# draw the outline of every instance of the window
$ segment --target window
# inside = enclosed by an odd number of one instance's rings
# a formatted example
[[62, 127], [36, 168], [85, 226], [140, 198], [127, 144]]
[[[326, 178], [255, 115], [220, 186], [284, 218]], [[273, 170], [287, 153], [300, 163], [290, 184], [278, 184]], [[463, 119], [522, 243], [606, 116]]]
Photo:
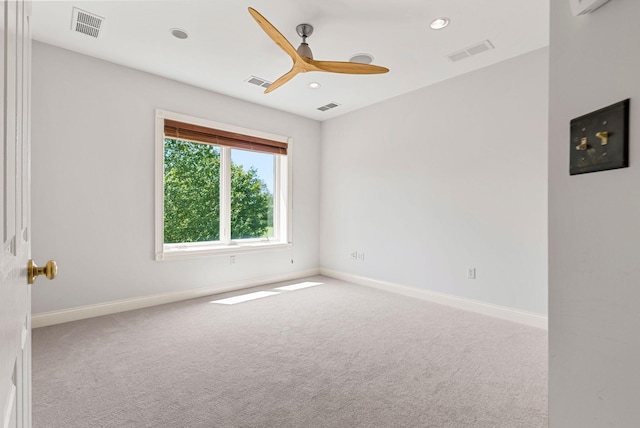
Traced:
[[156, 114], [156, 260], [196, 256], [289, 248], [290, 243], [291, 142], [286, 138], [159, 110]]

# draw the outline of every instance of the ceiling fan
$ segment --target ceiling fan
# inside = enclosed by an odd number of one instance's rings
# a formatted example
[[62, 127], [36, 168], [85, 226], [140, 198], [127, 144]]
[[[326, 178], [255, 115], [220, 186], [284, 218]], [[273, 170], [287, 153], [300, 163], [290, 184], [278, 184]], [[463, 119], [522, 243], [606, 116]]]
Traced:
[[301, 24], [296, 27], [297, 32], [302, 38], [302, 42], [296, 50], [278, 30], [265, 18], [257, 11], [249, 6], [248, 11], [272, 40], [292, 58], [293, 64], [291, 70], [280, 77], [269, 86], [264, 92], [265, 94], [271, 92], [284, 84], [293, 78], [296, 74], [313, 71], [318, 71], [349, 74], [380, 74], [388, 72], [388, 68], [374, 65], [350, 62], [328, 61], [322, 61], [314, 60], [311, 50], [305, 40], [313, 33], [313, 27], [309, 24]]

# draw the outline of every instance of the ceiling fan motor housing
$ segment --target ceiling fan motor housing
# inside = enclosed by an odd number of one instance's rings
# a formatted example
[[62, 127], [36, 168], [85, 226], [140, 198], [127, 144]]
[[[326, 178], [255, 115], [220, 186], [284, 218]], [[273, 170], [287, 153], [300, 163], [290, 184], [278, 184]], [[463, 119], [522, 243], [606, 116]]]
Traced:
[[298, 54], [303, 57], [306, 57], [310, 59], [313, 59], [313, 55], [311, 50], [306, 42], [302, 42], [297, 49]]
[[306, 42], [306, 38], [310, 36], [313, 32], [313, 26], [310, 24], [305, 23], [299, 24], [296, 28], [297, 34], [303, 39], [301, 44], [297, 49], [298, 54], [303, 57], [306, 57], [313, 60], [313, 55], [311, 50]]

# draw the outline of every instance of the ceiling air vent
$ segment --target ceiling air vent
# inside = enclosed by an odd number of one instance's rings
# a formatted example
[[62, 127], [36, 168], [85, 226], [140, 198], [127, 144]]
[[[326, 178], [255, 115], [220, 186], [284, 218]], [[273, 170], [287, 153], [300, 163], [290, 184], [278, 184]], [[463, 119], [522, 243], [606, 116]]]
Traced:
[[95, 38], [98, 38], [104, 18], [99, 16], [74, 7], [73, 10], [71, 30], [77, 32], [85, 34]]
[[338, 107], [340, 104], [333, 102], [317, 108], [317, 110], [324, 111], [322, 112]]
[[478, 54], [489, 50], [494, 48], [493, 44], [488, 40], [482, 42], [466, 48], [462, 50], [446, 55], [450, 62], [455, 62]]
[[259, 86], [266, 88], [267, 88], [273, 83], [264, 79], [254, 76], [250, 76], [249, 78], [245, 80], [246, 82]]

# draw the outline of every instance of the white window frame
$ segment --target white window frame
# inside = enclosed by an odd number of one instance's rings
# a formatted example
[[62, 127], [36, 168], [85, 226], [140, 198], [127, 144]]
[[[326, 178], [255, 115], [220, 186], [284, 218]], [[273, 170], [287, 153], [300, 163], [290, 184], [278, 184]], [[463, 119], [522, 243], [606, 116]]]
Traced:
[[[186, 258], [288, 249], [292, 247], [292, 178], [293, 142], [291, 138], [189, 116], [183, 114], [157, 109], [155, 123], [156, 148], [155, 153], [155, 260], [159, 261]], [[274, 231], [275, 239], [260, 238], [232, 240], [230, 228], [230, 211], [231, 147], [220, 146], [222, 169], [220, 175], [221, 196], [220, 217], [221, 222], [220, 241], [187, 243], [164, 244], [164, 123], [165, 119], [173, 120], [255, 137], [288, 143], [287, 155], [275, 155], [274, 202]]]

